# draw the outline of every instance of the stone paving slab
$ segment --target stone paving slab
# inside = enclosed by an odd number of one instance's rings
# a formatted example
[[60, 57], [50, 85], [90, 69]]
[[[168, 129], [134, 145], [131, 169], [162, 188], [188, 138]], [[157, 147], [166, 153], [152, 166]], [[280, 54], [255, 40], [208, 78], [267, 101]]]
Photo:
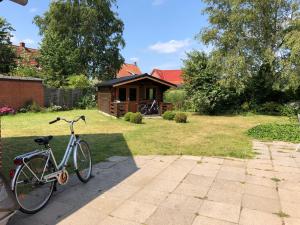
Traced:
[[68, 186], [59, 186], [47, 206], [40, 212], [34, 215], [27, 215], [20, 213], [13, 217], [8, 225], [50, 225], [54, 224], [71, 225], [77, 224], [84, 225], [202, 225], [300, 225], [300, 153], [295, 151], [297, 145], [281, 142], [263, 142], [253, 141], [253, 149], [257, 153], [254, 159], [242, 159], [211, 157], [187, 156], [139, 156], [133, 157], [115, 156], [110, 158], [105, 162], [94, 165], [94, 177], [86, 184], [80, 183], [76, 177], [72, 175]]

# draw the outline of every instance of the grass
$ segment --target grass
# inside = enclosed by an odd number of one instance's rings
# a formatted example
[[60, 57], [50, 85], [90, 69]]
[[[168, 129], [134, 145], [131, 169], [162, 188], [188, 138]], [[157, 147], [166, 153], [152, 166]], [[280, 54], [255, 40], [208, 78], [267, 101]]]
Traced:
[[262, 140], [273, 140], [284, 141], [293, 142], [295, 143], [300, 142], [300, 127], [298, 123], [289, 123], [285, 124], [273, 123], [269, 123], [267, 124], [263, 124], [252, 128], [248, 131], [248, 135], [254, 138]]
[[274, 214], [281, 218], [289, 218], [290, 216], [284, 212], [282, 211], [280, 211], [276, 213], [272, 213]]
[[287, 120], [283, 117], [263, 116], [258, 115], [252, 116], [202, 116], [189, 114], [188, 123], [184, 124], [179, 124], [174, 122], [161, 119], [145, 119], [143, 124], [133, 124], [126, 122], [121, 119], [116, 119], [104, 116], [96, 110], [73, 110], [73, 111], [50, 113], [34, 113], [18, 114], [14, 116], [6, 116], [2, 117], [2, 137], [4, 152], [4, 166], [6, 170], [12, 166], [11, 161], [14, 156], [40, 148], [33, 141], [34, 137], [53, 134], [54, 138], [51, 144], [58, 159], [61, 159], [68, 141], [70, 132], [66, 123], [61, 122], [51, 125], [47, 123], [59, 116], [68, 118], [72, 118], [84, 114], [87, 119], [87, 126], [82, 122], [76, 124], [75, 129], [76, 133], [80, 134], [90, 145], [92, 151], [94, 163], [104, 160], [108, 157], [115, 155], [150, 155], [154, 154], [167, 155], [179, 155], [183, 154], [192, 155], [219, 156], [226, 156], [242, 158], [247, 158], [252, 156], [251, 145], [251, 139], [246, 133], [248, 129], [262, 123], [269, 123]]

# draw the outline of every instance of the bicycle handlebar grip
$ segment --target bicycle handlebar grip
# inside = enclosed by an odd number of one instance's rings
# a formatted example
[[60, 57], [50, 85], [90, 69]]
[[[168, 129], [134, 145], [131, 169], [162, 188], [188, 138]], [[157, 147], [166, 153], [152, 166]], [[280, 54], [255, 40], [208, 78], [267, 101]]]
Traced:
[[60, 119], [60, 117], [56, 117], [58, 118], [50, 122], [48, 123], [51, 124], [58, 122]]

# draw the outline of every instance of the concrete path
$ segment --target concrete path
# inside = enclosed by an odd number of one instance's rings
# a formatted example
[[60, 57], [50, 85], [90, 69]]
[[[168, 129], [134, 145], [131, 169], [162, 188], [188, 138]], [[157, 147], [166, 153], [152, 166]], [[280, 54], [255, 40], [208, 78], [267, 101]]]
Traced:
[[11, 220], [9, 225], [42, 225], [47, 224], [78, 225], [216, 225], [300, 225], [300, 153], [295, 152], [295, 145], [283, 143], [270, 143], [254, 142], [253, 145], [258, 157], [251, 160], [244, 160], [224, 158], [182, 156], [138, 156], [133, 158], [125, 157], [111, 157], [108, 162], [97, 164], [94, 168], [94, 178], [87, 184], [82, 184], [73, 177], [71, 181], [67, 186], [59, 188], [45, 209], [35, 215], [29, 216], [20, 213]]

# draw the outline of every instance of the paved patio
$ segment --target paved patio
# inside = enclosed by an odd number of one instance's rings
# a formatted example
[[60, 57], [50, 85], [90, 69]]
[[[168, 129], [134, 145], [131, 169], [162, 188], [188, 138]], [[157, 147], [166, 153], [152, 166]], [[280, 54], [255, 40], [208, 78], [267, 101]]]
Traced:
[[46, 224], [77, 225], [91, 225], [95, 224], [104, 225], [238, 225], [300, 225], [300, 153], [295, 152], [296, 145], [283, 143], [271, 143], [253, 142], [254, 149], [257, 153], [257, 158], [250, 160], [244, 160], [224, 158], [182, 156], [138, 156], [133, 158], [127, 157], [112, 157], [106, 162], [98, 164], [94, 167], [94, 178], [87, 184], [82, 184], [73, 177], [68, 185], [60, 187], [44, 210], [35, 215], [28, 216], [20, 213], [12, 219], [9, 225]]

